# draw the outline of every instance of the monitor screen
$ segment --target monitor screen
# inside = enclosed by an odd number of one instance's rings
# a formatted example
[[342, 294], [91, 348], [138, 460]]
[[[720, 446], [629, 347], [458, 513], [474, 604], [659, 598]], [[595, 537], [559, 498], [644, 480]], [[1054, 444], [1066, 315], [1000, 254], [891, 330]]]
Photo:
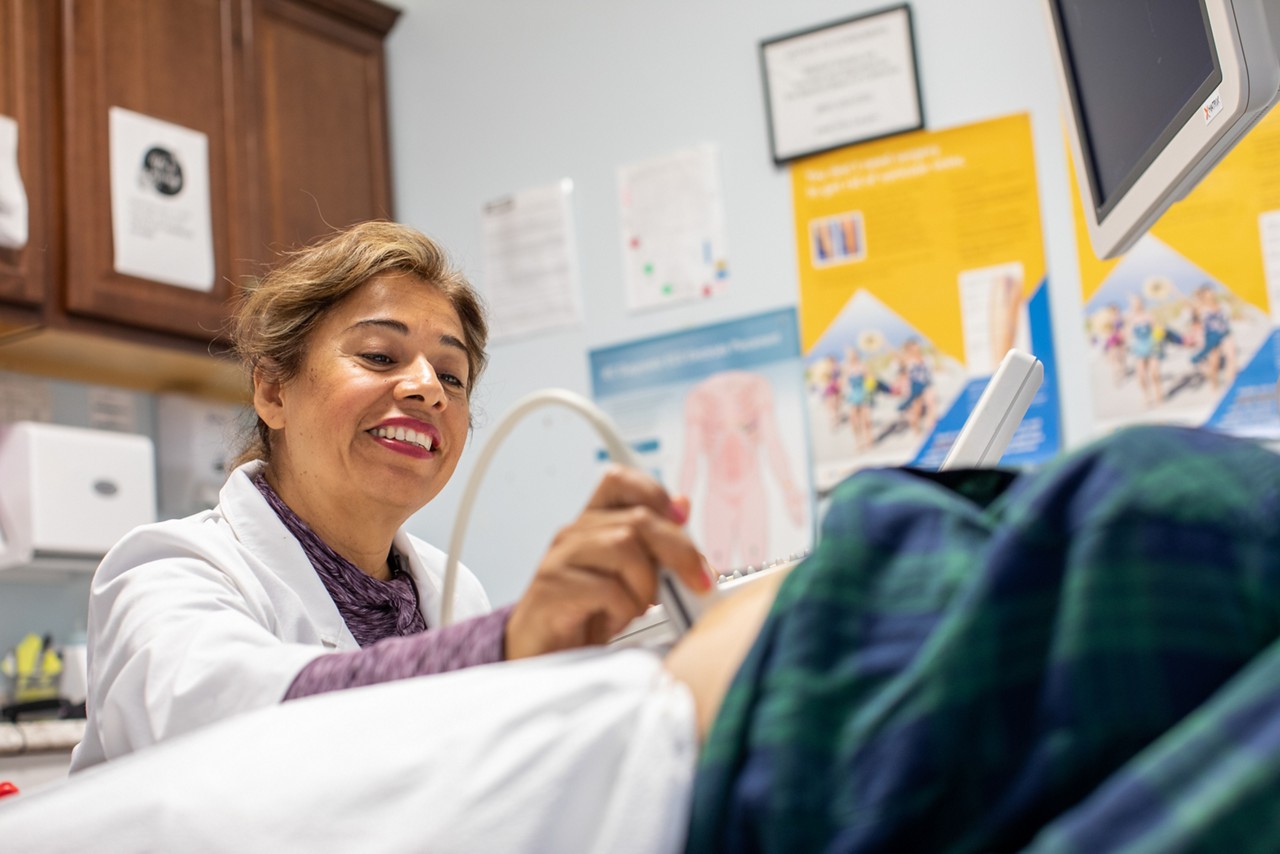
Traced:
[[1222, 81], [1222, 72], [1202, 0], [1148, 0], [1144, 2], [1119, 2], [1115, 0], [1055, 0], [1060, 45], [1068, 73], [1067, 79], [1078, 118], [1079, 140], [1099, 218], [1103, 218]]

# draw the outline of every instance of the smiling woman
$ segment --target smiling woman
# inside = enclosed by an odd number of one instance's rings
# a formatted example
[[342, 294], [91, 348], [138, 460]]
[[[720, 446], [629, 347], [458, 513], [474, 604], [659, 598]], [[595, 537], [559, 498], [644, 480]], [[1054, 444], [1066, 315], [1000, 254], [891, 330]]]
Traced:
[[325, 344], [308, 349], [297, 375], [286, 383], [270, 377], [272, 372], [260, 365], [254, 385], [254, 408], [272, 436], [271, 463], [262, 473], [271, 487], [324, 541], [348, 555], [361, 570], [384, 581], [391, 577], [384, 531], [394, 531], [406, 518], [437, 495], [452, 475], [465, 442], [469, 423], [467, 380], [469, 373], [465, 334], [457, 312], [445, 296], [406, 273], [380, 274], [335, 306], [315, 327], [314, 339]]
[[432, 500], [449, 481], [463, 452], [470, 426], [470, 395], [486, 364], [487, 325], [479, 298], [438, 245], [411, 227], [368, 221], [296, 253], [246, 291], [231, 333], [252, 384], [256, 422], [214, 510], [137, 529], [110, 551], [95, 576], [90, 600], [88, 726], [71, 766], [75, 771], [253, 709], [309, 695], [602, 643], [642, 612], [654, 598], [658, 565], [668, 566], [696, 590], [710, 586], [704, 562], [681, 528], [689, 508], [647, 476], [619, 469], [606, 474], [581, 515], [558, 533], [519, 602], [493, 611], [477, 578], [462, 568], [454, 608], [460, 621], [439, 629], [444, 553], [403, 530], [404, 521]]

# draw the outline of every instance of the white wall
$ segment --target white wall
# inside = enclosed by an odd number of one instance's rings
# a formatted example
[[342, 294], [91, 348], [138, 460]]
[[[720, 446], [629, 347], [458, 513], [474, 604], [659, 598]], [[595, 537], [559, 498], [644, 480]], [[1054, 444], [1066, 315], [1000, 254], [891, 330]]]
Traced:
[[[758, 55], [759, 40], [885, 7], [891, 0], [645, 0], [398, 0], [404, 12], [387, 45], [397, 217], [442, 240], [482, 289], [480, 211], [485, 200], [568, 177], [573, 180], [586, 324], [578, 329], [492, 348], [492, 362], [476, 401], [481, 413], [470, 451], [448, 489], [411, 523], [416, 532], [446, 548], [463, 483], [491, 425], [525, 392], [556, 385], [589, 394], [589, 349], [796, 304], [797, 282], [789, 177], [770, 160]], [[1032, 114], [1067, 445], [1089, 438], [1090, 404], [1084, 384], [1079, 289], [1058, 96], [1040, 4], [1031, 0], [913, 0], [912, 5], [927, 127], [941, 129], [1020, 111]], [[732, 283], [725, 297], [633, 316], [625, 309], [616, 189], [616, 167], [706, 142], [719, 146]], [[499, 603], [516, 599], [556, 529], [575, 516], [595, 480], [594, 438], [574, 417], [551, 409], [515, 431], [487, 475], [462, 553]]]

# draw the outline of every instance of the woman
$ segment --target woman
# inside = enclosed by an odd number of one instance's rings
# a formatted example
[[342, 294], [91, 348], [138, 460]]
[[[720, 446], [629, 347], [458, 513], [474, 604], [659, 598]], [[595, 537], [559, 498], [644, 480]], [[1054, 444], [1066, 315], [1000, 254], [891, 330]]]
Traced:
[[919, 339], [909, 338], [902, 347], [900, 370], [903, 389], [906, 399], [899, 404], [898, 411], [906, 414], [908, 425], [914, 434], [928, 433], [937, 417], [936, 408], [936, 397], [933, 387], [932, 372], [926, 362]]
[[855, 450], [861, 450], [873, 444], [874, 432], [871, 416], [871, 410], [878, 381], [870, 375], [857, 347], [848, 345], [845, 350], [845, 358], [842, 372], [845, 386], [844, 398], [850, 409], [850, 419], [854, 440]]
[[1229, 313], [1212, 284], [1202, 284], [1195, 292], [1196, 305], [1201, 319], [1203, 335], [1203, 342], [1199, 351], [1193, 355], [1191, 361], [1210, 382], [1213, 389], [1217, 390], [1220, 385], [1230, 386], [1234, 380], [1237, 367], [1237, 355], [1235, 341], [1231, 328]]
[[1149, 407], [1159, 404], [1164, 398], [1161, 373], [1161, 364], [1164, 355], [1163, 350], [1162, 330], [1156, 325], [1142, 297], [1133, 293], [1130, 297], [1130, 306], [1126, 319], [1129, 352], [1134, 358], [1145, 403]]
[[1118, 304], [1110, 303], [1103, 307], [1096, 317], [1097, 333], [1101, 339], [1104, 358], [1111, 367], [1114, 384], [1118, 386], [1124, 381], [1128, 374], [1127, 356], [1125, 344], [1124, 319]]
[[710, 588], [703, 560], [681, 529], [689, 508], [646, 476], [618, 468], [605, 476], [580, 517], [558, 534], [519, 603], [493, 612], [476, 577], [462, 569], [454, 625], [436, 630], [444, 554], [403, 530], [403, 523], [438, 494], [454, 473], [470, 428], [470, 395], [485, 365], [486, 324], [479, 300], [437, 245], [409, 227], [370, 221], [297, 253], [248, 291], [235, 320], [233, 339], [251, 377], [257, 428], [212, 511], [135, 530], [110, 551], [94, 577], [89, 610], [89, 689], [87, 734], [72, 756], [75, 771], [255, 708], [329, 691], [602, 643], [645, 610], [654, 597], [657, 565], [669, 567], [693, 590]]

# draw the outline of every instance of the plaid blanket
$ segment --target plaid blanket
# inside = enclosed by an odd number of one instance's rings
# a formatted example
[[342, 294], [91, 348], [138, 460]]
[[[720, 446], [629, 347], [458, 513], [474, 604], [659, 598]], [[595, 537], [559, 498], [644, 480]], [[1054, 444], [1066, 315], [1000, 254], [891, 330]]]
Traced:
[[786, 580], [756, 643], [735, 678], [700, 759], [687, 847], [688, 852], [990, 852], [1028, 849], [1035, 852], [1280, 851], [1280, 456], [1246, 441], [1186, 428], [1144, 427], [1123, 431], [1024, 476], [981, 471], [940, 475], [898, 469], [861, 472], [837, 487], [815, 553]]

